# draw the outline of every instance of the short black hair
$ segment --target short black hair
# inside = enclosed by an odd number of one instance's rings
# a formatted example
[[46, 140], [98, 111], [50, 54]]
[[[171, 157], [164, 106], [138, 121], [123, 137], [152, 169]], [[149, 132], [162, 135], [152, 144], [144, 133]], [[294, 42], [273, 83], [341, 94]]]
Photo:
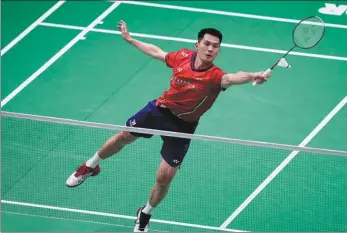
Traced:
[[221, 32], [219, 30], [212, 28], [205, 28], [201, 30], [200, 30], [198, 34], [198, 40], [199, 42], [204, 38], [205, 34], [210, 34], [210, 35], [218, 37], [220, 41], [221, 44], [222, 42], [223, 36]]

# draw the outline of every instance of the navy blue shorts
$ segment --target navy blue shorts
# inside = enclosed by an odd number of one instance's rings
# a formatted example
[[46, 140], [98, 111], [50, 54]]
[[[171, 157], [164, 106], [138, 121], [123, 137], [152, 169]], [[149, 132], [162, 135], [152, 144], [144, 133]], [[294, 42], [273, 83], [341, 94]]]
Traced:
[[[142, 109], [133, 116], [128, 119], [126, 123], [127, 126], [143, 128], [159, 130], [193, 134], [198, 124], [199, 123], [191, 123], [184, 121], [172, 114], [170, 110], [166, 108], [156, 107], [155, 100], [151, 101]], [[161, 154], [163, 158], [170, 166], [175, 167], [179, 166], [182, 162], [188, 150], [190, 143], [190, 139], [161, 136], [163, 143], [161, 151]], [[137, 137], [151, 138], [154, 135], [148, 134], [143, 134], [141, 133], [129, 132], [133, 135]]]

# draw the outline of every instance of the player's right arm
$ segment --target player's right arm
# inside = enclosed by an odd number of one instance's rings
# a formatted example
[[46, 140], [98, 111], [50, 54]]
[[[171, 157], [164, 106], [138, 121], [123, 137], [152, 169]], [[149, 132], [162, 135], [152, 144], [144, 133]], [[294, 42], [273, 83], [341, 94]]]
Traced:
[[123, 39], [129, 43], [133, 45], [140, 50], [146, 54], [152, 57], [160, 60], [164, 62], [165, 62], [165, 58], [167, 54], [167, 53], [157, 46], [148, 43], [142, 42], [131, 37], [127, 28], [126, 24], [123, 20], [119, 21], [117, 28], [118, 27], [122, 34]]
[[222, 76], [221, 81], [221, 87], [225, 89], [232, 85], [239, 85], [247, 83], [252, 81], [256, 81], [259, 85], [260, 84], [266, 81], [266, 79], [270, 77], [270, 74], [266, 75], [263, 74], [263, 72], [249, 73], [251, 72], [244, 72], [240, 71], [240, 72], [233, 73], [229, 73]]

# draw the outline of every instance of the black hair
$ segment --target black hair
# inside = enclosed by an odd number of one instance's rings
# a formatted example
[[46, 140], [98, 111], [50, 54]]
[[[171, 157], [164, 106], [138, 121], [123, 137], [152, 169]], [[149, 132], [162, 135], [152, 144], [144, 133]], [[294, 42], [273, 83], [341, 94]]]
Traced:
[[223, 37], [222, 33], [218, 30], [213, 28], [207, 28], [200, 30], [198, 34], [198, 40], [199, 42], [203, 39], [205, 34], [210, 34], [210, 35], [218, 37], [220, 41], [220, 43], [222, 43], [222, 39]]

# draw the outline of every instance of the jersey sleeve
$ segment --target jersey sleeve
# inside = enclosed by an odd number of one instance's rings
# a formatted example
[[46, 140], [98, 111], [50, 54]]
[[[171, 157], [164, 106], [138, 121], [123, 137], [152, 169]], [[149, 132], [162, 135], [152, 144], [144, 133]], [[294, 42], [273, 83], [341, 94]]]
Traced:
[[225, 74], [228, 74], [219, 68], [217, 68], [214, 72], [214, 85], [215, 85], [217, 90], [221, 90], [223, 91], [226, 89], [222, 88], [221, 84], [222, 78]]
[[175, 66], [176, 60], [176, 59], [178, 52], [172, 52], [168, 53], [165, 57], [165, 61], [167, 66], [171, 68], [173, 68], [174, 64]]
[[165, 58], [166, 65], [171, 68], [173, 68], [179, 64], [183, 61], [187, 59], [189, 59], [189, 55], [193, 52], [191, 50], [185, 49], [184, 48], [177, 51], [168, 53]]

